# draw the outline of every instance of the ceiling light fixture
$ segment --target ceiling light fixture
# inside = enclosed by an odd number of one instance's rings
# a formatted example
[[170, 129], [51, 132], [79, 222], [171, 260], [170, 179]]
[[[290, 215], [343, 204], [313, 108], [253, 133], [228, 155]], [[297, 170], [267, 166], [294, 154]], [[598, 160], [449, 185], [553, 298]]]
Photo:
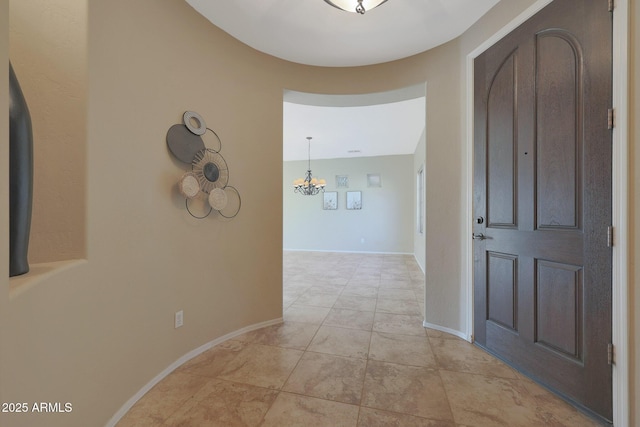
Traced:
[[342, 10], [356, 13], [363, 14], [368, 10], [370, 10], [386, 2], [388, 0], [325, 0], [325, 2], [337, 8]]
[[303, 195], [315, 195], [322, 191], [323, 193], [327, 182], [323, 179], [318, 180], [317, 178], [313, 178], [310, 165], [310, 142], [313, 137], [305, 137], [308, 141], [309, 147], [309, 160], [307, 173], [305, 178], [299, 178], [293, 181], [294, 191]]

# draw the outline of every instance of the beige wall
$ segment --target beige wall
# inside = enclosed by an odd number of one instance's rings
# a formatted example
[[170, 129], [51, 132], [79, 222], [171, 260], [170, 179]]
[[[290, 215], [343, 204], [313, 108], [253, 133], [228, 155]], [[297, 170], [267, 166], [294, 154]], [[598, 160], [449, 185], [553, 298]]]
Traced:
[[[282, 85], [274, 83], [276, 61], [241, 45], [206, 22], [183, 1], [97, 1], [89, 2], [89, 83], [87, 145], [87, 261], [55, 272], [11, 280], [12, 295], [2, 297], [2, 379], [0, 387], [5, 401], [56, 401], [73, 403], [73, 413], [62, 415], [19, 415], [2, 417], [2, 426], [101, 426], [148, 381], [185, 353], [213, 339], [252, 324], [282, 317], [281, 195], [254, 184], [268, 175], [275, 183], [282, 180]], [[189, 217], [175, 184], [187, 166], [173, 160], [166, 147], [165, 134], [187, 108], [200, 112], [223, 140], [222, 153], [230, 166], [231, 182], [242, 193], [243, 207], [238, 217], [227, 222], [215, 216], [199, 221]], [[185, 327], [173, 329], [174, 311], [184, 310]], [[5, 219], [6, 202], [0, 202]], [[2, 224], [2, 235], [6, 235], [7, 226]]]
[[87, 54], [86, 50], [87, 12], [87, 0], [10, 0], [10, 58], [27, 102], [32, 118], [34, 145], [34, 187], [32, 220], [29, 250], [29, 263], [38, 263], [82, 258], [85, 254], [86, 168], [86, 122]]
[[[427, 81], [427, 233], [429, 240], [426, 247], [427, 321], [461, 331], [466, 321], [460, 257], [464, 225], [468, 220], [463, 199], [465, 143], [464, 62], [466, 54], [534, 1], [505, 0], [463, 37], [431, 51], [401, 61], [362, 68], [317, 68], [283, 62], [249, 49], [206, 22], [184, 2], [167, 0], [89, 0], [86, 235], [87, 261], [13, 283], [10, 296], [6, 277], [0, 277], [0, 396], [2, 401], [71, 401], [75, 407], [71, 414], [0, 416], [2, 426], [101, 426], [138, 390], [175, 360], [206, 342], [243, 327], [281, 316], [282, 249], [282, 195], [255, 184], [265, 179], [282, 182], [282, 90], [325, 93], [361, 93], [387, 91]], [[174, 184], [187, 167], [172, 159], [164, 144], [166, 131], [188, 109], [199, 111], [223, 140], [223, 153], [231, 171], [231, 183], [242, 193], [243, 207], [237, 218], [226, 222], [214, 216], [198, 222], [188, 215]], [[0, 175], [7, 177], [7, 120], [0, 120]], [[0, 182], [0, 236], [8, 234], [6, 179]], [[8, 56], [8, 31], [0, 32], [0, 59]], [[173, 330], [173, 313], [183, 308], [186, 326]], [[6, 22], [8, 0], [0, 0], [0, 25]], [[634, 223], [639, 208], [634, 185], [631, 192]], [[635, 85], [633, 119], [640, 120], [637, 107], [639, 91]], [[638, 230], [633, 227], [633, 253], [638, 251]], [[0, 248], [0, 266], [6, 266], [7, 248]], [[640, 173], [632, 166], [632, 184], [640, 181]], [[637, 339], [634, 356], [635, 367], [640, 363]], [[6, 91], [0, 91], [0, 106], [6, 106]], [[638, 20], [637, 0], [633, 0], [635, 24]], [[632, 159], [638, 164], [640, 154], [634, 149]], [[636, 393], [633, 407], [640, 407], [640, 400]], [[638, 138], [634, 128], [632, 147]], [[7, 82], [5, 69], [0, 75]]]

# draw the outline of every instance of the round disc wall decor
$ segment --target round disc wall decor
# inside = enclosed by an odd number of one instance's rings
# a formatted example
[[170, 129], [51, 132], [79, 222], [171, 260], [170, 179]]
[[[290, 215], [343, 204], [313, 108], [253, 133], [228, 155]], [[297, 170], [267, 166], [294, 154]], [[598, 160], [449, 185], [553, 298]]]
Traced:
[[219, 211], [223, 210], [227, 205], [228, 201], [227, 193], [223, 189], [219, 188], [215, 188], [209, 193], [208, 201], [211, 207], [216, 210]]
[[189, 131], [196, 135], [203, 135], [206, 131], [207, 128], [204, 119], [198, 113], [191, 111], [186, 111], [183, 116], [183, 124], [187, 127]]
[[229, 172], [225, 159], [218, 153], [208, 148], [197, 153], [193, 160], [192, 165], [193, 172], [197, 178], [201, 188], [204, 192], [208, 194], [215, 188], [223, 188], [227, 186], [229, 178]]
[[179, 182], [179, 188], [182, 195], [189, 199], [197, 196], [200, 191], [200, 186], [198, 180], [196, 176], [193, 172], [188, 172], [184, 174]]
[[205, 149], [205, 145], [201, 137], [189, 131], [185, 125], [175, 124], [167, 131], [167, 144], [172, 154], [179, 160], [185, 163], [191, 163], [195, 155], [199, 152]]
[[[167, 144], [172, 154], [180, 161], [191, 164], [191, 171], [186, 172], [178, 182], [178, 189], [185, 198], [185, 206], [190, 215], [198, 219], [204, 219], [215, 209], [223, 218], [233, 218], [238, 214], [241, 206], [240, 194], [236, 188], [229, 185], [229, 167], [220, 152], [222, 148], [222, 143], [217, 133], [206, 126], [205, 122], [201, 115], [192, 111], [186, 111], [183, 116], [183, 124], [178, 124], [171, 126], [167, 133]], [[194, 215], [189, 208], [189, 199], [200, 198], [204, 197], [210, 208], [208, 212], [203, 216]], [[218, 146], [213, 149], [206, 147], [202, 137], [206, 134], [213, 137], [207, 137], [208, 141], [214, 140]]]

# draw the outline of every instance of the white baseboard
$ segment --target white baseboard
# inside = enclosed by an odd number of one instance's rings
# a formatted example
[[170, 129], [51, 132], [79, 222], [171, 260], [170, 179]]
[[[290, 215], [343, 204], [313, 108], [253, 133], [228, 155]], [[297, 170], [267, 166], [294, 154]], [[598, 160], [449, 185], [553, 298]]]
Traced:
[[341, 253], [364, 254], [368, 254], [391, 255], [415, 255], [410, 252], [387, 252], [365, 251], [358, 251], [336, 250], [309, 249], [298, 249], [284, 248], [283, 251], [286, 252], [308, 252], [331, 253]]
[[426, 272], [422, 265], [421, 264], [418, 260], [414, 253], [409, 255], [413, 255], [416, 262], [423, 274], [426, 274]]
[[184, 355], [170, 365], [157, 375], [143, 387], [122, 406], [105, 425], [105, 427], [114, 427], [135, 404], [140, 399], [152, 388], [176, 369], [188, 361], [208, 350], [226, 341], [248, 332], [258, 329], [282, 323], [283, 319], [279, 318], [250, 325], [215, 339], [193, 350]]
[[472, 342], [472, 338], [462, 332], [448, 328], [433, 324], [423, 321], [423, 327], [428, 328], [436, 330], [450, 334], [458, 337], [466, 341], [471, 342]]

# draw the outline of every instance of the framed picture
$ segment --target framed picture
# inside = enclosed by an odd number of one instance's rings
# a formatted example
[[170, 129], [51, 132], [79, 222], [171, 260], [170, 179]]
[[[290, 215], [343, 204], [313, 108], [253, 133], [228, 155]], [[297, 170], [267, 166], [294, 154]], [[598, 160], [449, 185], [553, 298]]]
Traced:
[[362, 209], [361, 191], [349, 191], [346, 193], [346, 197], [347, 203], [346, 208], [350, 210], [358, 210]]
[[380, 174], [367, 174], [367, 181], [368, 187], [381, 187], [381, 178]]
[[336, 192], [324, 192], [323, 205], [323, 209], [326, 210], [336, 210], [338, 206], [338, 193]]
[[348, 188], [349, 186], [349, 180], [348, 175], [336, 175], [336, 188]]

